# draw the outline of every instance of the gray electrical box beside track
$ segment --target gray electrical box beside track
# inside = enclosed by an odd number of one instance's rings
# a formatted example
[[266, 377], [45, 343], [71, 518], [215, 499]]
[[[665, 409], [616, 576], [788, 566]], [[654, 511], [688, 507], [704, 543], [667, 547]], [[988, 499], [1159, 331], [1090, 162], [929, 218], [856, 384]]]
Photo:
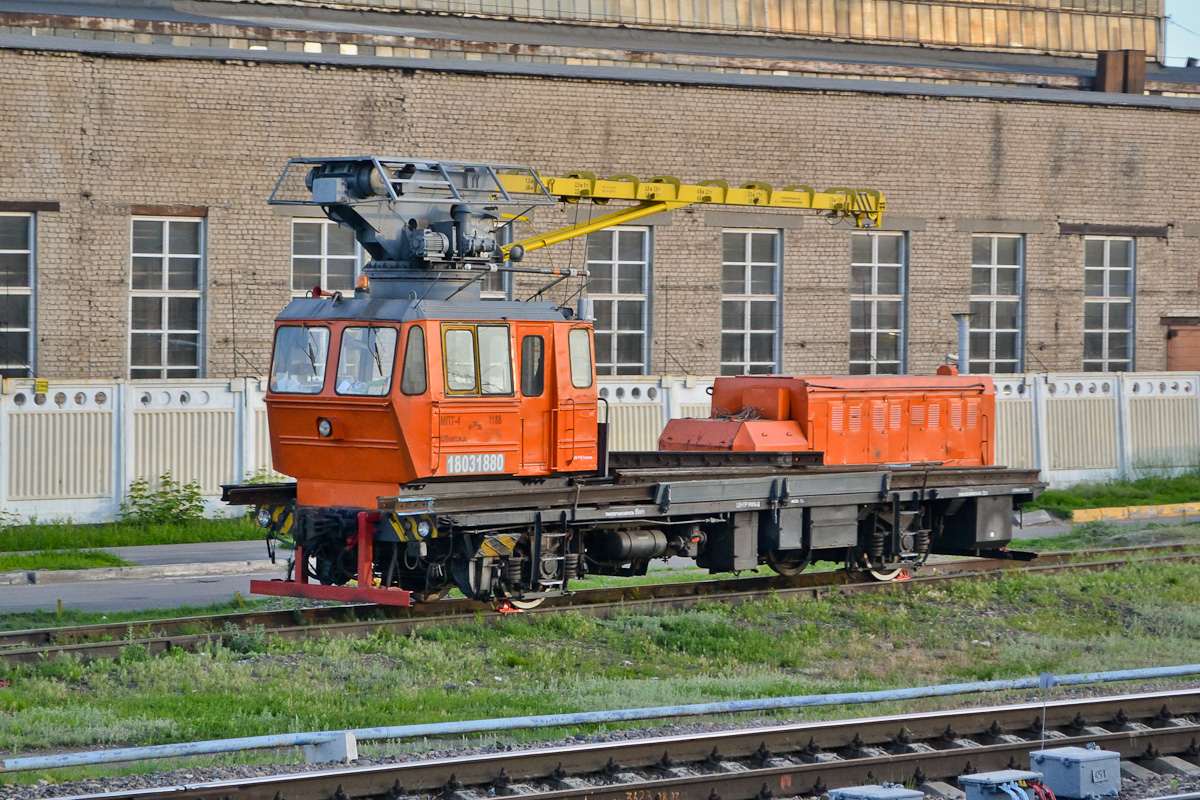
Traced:
[[1022, 781], [1032, 781], [1041, 780], [1041, 773], [1024, 770], [1010, 770], [982, 773], [958, 776], [957, 781], [966, 794], [966, 800], [1011, 800], [1011, 796], [1002, 787], [1006, 785], [1015, 784]]
[[829, 794], [830, 800], [923, 800], [924, 794], [920, 791], [908, 789], [901, 786], [889, 786], [867, 785], [830, 790]]
[[1043, 782], [1059, 797], [1081, 800], [1117, 795], [1121, 789], [1120, 754], [1116, 752], [1080, 747], [1063, 747], [1030, 752], [1031, 765], [1038, 768], [1044, 775]]

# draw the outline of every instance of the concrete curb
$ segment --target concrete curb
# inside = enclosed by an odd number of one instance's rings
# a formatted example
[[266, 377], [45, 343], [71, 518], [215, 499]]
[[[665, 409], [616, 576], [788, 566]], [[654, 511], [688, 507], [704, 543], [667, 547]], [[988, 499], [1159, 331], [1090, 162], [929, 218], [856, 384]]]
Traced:
[[0, 573], [0, 586], [65, 584], [98, 581], [148, 580], [213, 576], [233, 576], [269, 573], [283, 570], [284, 563], [273, 564], [268, 560], [255, 561], [219, 562], [195, 564], [172, 564], [148, 566], [115, 567], [80, 570], [54, 570], [16, 571]]
[[1077, 509], [1072, 511], [1071, 523], [1125, 520], [1150, 520], [1180, 517], [1186, 522], [1188, 515], [1200, 515], [1200, 502], [1144, 506], [1096, 508], [1090, 509]]

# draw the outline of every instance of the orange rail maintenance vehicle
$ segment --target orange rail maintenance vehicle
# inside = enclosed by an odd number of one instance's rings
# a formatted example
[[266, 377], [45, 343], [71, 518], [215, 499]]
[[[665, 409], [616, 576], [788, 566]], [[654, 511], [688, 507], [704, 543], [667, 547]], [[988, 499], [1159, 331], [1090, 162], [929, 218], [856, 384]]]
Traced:
[[[695, 204], [808, 209], [864, 227], [878, 225], [886, 204], [877, 191], [705, 182], [691, 185], [666, 175], [643, 181], [625, 174], [605, 180], [584, 172], [548, 179], [523, 166], [364, 156], [289, 161], [270, 203], [319, 206], [331, 220], [351, 228], [370, 258], [352, 296], [315, 287], [278, 316], [266, 401], [274, 468], [295, 482], [226, 486], [225, 501], [254, 507], [268, 538], [295, 548], [283, 580], [251, 582], [254, 593], [403, 605], [435, 599], [458, 587], [468, 597], [530, 608], [586, 574], [639, 575], [653, 559], [683, 556], [714, 572], [748, 570], [765, 563], [781, 574], [794, 575], [814, 560], [836, 561], [885, 581], [917, 568], [933, 553], [1022, 558], [1009, 550], [1014, 503], [1031, 499], [1041, 490], [1037, 472], [999, 467], [993, 459], [994, 391], [984, 376], [729, 377], [716, 379], [711, 418], [669, 422], [655, 452], [610, 452], [595, 378], [591, 302], [583, 294], [587, 270], [518, 267], [527, 252], [658, 212]], [[622, 204], [618, 210], [553, 232], [504, 245], [508, 225], [536, 206], [581, 201]], [[498, 271], [546, 277], [535, 299], [563, 281], [580, 281], [569, 302], [482, 300], [481, 278]]]

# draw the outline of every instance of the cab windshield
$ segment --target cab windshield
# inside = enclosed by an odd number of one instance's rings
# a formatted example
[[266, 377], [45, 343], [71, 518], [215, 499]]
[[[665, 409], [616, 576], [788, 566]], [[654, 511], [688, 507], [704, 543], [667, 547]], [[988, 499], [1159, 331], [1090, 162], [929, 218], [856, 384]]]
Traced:
[[397, 330], [389, 327], [355, 327], [346, 327], [342, 334], [337, 377], [336, 393], [348, 395], [383, 396], [389, 392], [397, 341]]
[[295, 325], [281, 327], [277, 330], [271, 374], [270, 391], [280, 393], [317, 394], [323, 390], [330, 335], [329, 328]]

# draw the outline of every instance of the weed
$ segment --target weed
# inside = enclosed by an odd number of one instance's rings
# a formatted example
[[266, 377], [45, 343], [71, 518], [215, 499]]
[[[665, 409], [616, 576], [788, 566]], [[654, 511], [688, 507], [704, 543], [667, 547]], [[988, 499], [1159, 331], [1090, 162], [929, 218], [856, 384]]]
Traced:
[[194, 480], [184, 483], [173, 478], [169, 471], [159, 477], [157, 488], [151, 488], [150, 482], [142, 476], [131, 483], [126, 497], [120, 506], [120, 516], [123, 521], [142, 526], [169, 523], [184, 523], [202, 519], [204, 510], [200, 484]]
[[262, 653], [267, 651], [268, 645], [265, 626], [261, 625], [253, 625], [243, 628], [230, 623], [226, 623], [223, 639], [224, 646], [232, 652], [242, 654]]
[[280, 474], [268, 467], [264, 466], [260, 466], [253, 472], [247, 473], [243, 481], [244, 484], [269, 484], [287, 480], [287, 477]]
[[119, 658], [119, 661], [123, 663], [138, 663], [147, 661], [149, 658], [149, 650], [144, 644], [136, 642], [130, 642], [122, 647]]

